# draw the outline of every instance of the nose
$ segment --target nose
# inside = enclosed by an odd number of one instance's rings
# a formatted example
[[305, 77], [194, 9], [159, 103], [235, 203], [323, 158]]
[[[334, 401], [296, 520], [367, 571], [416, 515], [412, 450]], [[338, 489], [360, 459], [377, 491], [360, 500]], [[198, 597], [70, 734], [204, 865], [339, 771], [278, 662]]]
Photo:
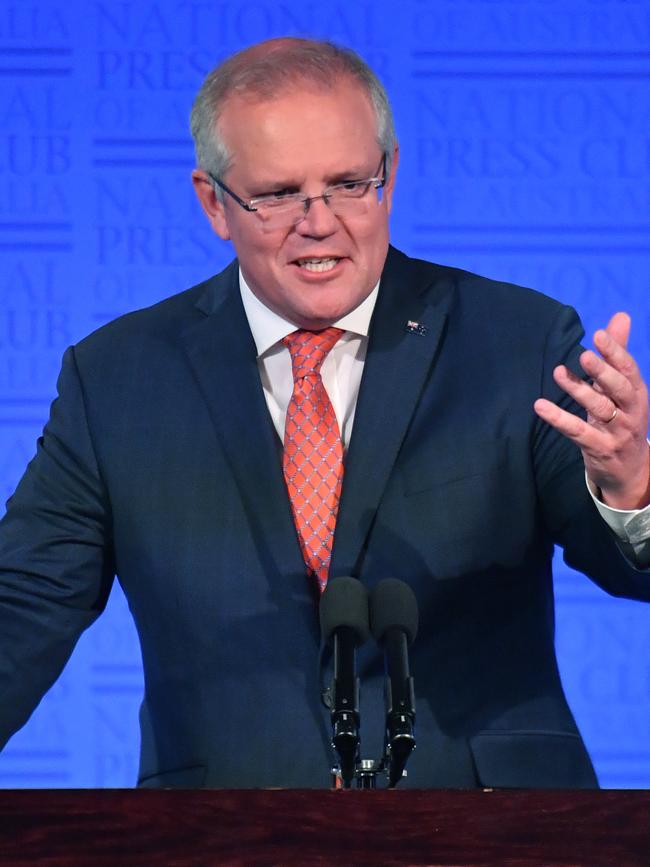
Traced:
[[295, 230], [300, 234], [306, 236], [323, 238], [330, 235], [337, 231], [338, 227], [338, 219], [332, 211], [324, 196], [319, 196], [308, 199], [307, 210], [304, 216], [295, 226]]

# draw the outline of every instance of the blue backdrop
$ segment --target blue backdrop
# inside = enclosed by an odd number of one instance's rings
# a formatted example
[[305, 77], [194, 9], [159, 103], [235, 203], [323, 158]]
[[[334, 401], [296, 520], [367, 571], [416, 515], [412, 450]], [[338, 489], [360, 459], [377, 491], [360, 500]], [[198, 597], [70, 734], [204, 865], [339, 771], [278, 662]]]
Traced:
[[[416, 0], [357, 2], [148, 0], [87, 3], [80, 0], [4, 0], [0, 14], [0, 492], [8, 497], [32, 454], [51, 400], [64, 347], [121, 313], [153, 303], [220, 270], [232, 254], [210, 231], [189, 184], [193, 153], [187, 123], [191, 101], [205, 74], [227, 54], [256, 40], [283, 34], [323, 36], [355, 47], [380, 72], [394, 103], [402, 154], [392, 231], [396, 244], [413, 254], [532, 286], [576, 306], [591, 333], [620, 308], [633, 314], [632, 349], [650, 377], [649, 255], [647, 234], [650, 223], [650, 2], [644, 0]], [[64, 674], [0, 757], [0, 786], [131, 786], [135, 781], [138, 750], [137, 712], [142, 690], [139, 647], [124, 598], [116, 586], [104, 616], [82, 638]], [[612, 600], [557, 561], [558, 646], [564, 683], [604, 787], [648, 787], [650, 781], [650, 611], [644, 605]]]

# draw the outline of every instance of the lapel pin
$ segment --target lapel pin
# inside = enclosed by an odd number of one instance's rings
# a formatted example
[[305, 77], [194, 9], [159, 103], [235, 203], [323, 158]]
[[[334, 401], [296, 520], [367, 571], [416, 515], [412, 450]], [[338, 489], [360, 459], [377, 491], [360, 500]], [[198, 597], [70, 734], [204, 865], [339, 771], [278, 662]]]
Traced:
[[412, 320], [408, 320], [406, 324], [406, 330], [408, 333], [415, 334], [422, 336], [426, 335], [427, 331], [427, 327], [424, 325]]

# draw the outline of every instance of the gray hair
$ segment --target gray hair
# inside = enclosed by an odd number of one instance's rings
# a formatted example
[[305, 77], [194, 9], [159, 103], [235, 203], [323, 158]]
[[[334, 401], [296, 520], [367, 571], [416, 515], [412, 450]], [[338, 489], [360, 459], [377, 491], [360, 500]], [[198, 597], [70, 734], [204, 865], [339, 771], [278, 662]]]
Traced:
[[226, 102], [231, 96], [244, 94], [265, 99], [271, 99], [303, 82], [330, 89], [344, 76], [358, 82], [366, 92], [375, 112], [377, 123], [377, 143], [386, 157], [386, 171], [388, 175], [396, 141], [392, 112], [385, 89], [371, 68], [353, 51], [330, 42], [288, 37], [283, 37], [262, 42], [234, 54], [209, 73], [197, 94], [191, 111], [190, 126], [195, 146], [197, 165], [202, 169], [220, 178], [224, 176], [231, 164], [232, 158], [220, 134], [218, 122]]

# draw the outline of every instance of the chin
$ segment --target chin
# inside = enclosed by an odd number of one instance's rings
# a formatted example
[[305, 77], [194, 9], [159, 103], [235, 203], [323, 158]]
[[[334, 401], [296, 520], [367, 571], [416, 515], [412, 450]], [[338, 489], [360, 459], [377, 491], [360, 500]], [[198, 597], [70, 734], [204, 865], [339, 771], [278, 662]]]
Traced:
[[334, 313], [330, 315], [324, 313], [320, 315], [297, 315], [291, 318], [298, 327], [308, 330], [315, 331], [321, 330], [331, 325], [344, 314], [340, 314]]
[[[296, 311], [305, 320], [324, 322], [328, 325], [334, 321], [346, 315], [359, 306], [368, 296], [374, 285], [368, 291], [355, 293], [352, 297], [349, 293], [334, 292], [328, 293], [330, 297], [322, 297], [313, 299], [316, 303], [309, 307], [303, 307], [300, 311]], [[321, 290], [321, 296], [325, 296], [327, 289]]]
[[318, 330], [327, 327], [337, 320], [344, 316], [357, 306], [359, 302], [355, 304], [343, 305], [344, 304], [322, 306], [317, 309], [307, 310], [303, 310], [296, 315], [299, 316], [302, 327], [312, 330]]

